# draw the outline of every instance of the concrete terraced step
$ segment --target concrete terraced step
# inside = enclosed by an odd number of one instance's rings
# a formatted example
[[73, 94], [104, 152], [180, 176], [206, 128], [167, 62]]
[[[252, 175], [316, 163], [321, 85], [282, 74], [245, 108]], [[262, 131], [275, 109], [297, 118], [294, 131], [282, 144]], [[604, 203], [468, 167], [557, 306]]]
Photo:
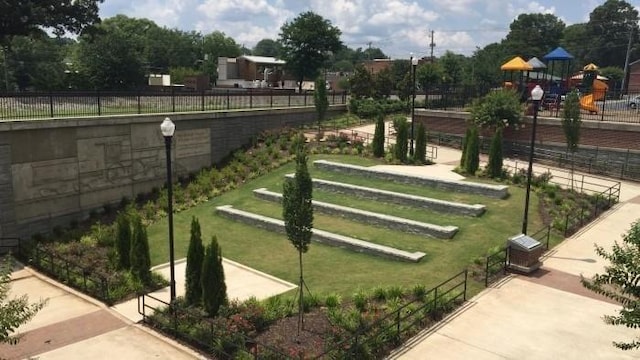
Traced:
[[[322, 190], [358, 196], [363, 198], [396, 203], [398, 204], [419, 207], [439, 212], [461, 215], [472, 216], [480, 216], [485, 212], [486, 206], [479, 204], [470, 205], [466, 204], [401, 193], [354, 185], [343, 183], [324, 180], [313, 178], [312, 180], [314, 188]], [[288, 174], [284, 176], [288, 178], [293, 178], [295, 174]]]
[[[368, 224], [384, 226], [391, 229], [421, 235], [425, 235], [437, 238], [448, 239], [452, 238], [459, 229], [455, 226], [441, 226], [412, 220], [358, 209], [314, 200], [311, 200], [314, 210], [328, 214], [341, 216], [349, 219], [364, 222]], [[253, 190], [254, 195], [259, 198], [270, 201], [281, 202], [283, 195], [280, 193], [272, 192], [264, 188]]]
[[325, 160], [316, 160], [313, 165], [319, 169], [330, 171], [370, 177], [396, 182], [408, 184], [426, 186], [452, 191], [475, 194], [502, 199], [508, 197], [508, 186], [504, 185], [496, 185], [445, 179], [433, 177], [403, 174], [399, 174], [377, 169], [354, 165], [338, 163]]
[[[410, 252], [349, 237], [317, 229], [312, 229], [312, 240], [329, 245], [347, 248], [353, 250], [387, 258], [411, 262], [419, 262], [426, 254], [422, 252]], [[216, 212], [230, 219], [242, 222], [268, 230], [285, 234], [284, 221], [256, 214], [234, 208], [230, 205], [216, 207]]]

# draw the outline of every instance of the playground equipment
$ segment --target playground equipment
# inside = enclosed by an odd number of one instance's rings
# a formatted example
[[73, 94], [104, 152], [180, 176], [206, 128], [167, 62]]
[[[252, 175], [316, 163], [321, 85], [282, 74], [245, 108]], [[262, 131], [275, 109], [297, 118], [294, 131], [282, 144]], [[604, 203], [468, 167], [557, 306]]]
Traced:
[[594, 102], [604, 98], [605, 94], [608, 89], [608, 85], [598, 78], [605, 80], [606, 78], [598, 76], [598, 67], [592, 63], [587, 65], [583, 69], [583, 73], [572, 77], [572, 79], [580, 79], [580, 75], [582, 78], [583, 91], [587, 94], [580, 97], [580, 104], [581, 108], [593, 114], [597, 114], [600, 111]]

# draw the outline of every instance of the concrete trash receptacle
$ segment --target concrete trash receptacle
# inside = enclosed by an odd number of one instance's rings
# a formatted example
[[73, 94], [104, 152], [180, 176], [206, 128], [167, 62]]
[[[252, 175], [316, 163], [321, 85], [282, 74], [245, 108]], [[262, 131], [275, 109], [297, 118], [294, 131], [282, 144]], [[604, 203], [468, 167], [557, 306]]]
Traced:
[[542, 264], [540, 258], [544, 251], [542, 244], [538, 241], [524, 234], [519, 234], [508, 239], [507, 246], [509, 249], [509, 268], [512, 270], [525, 273], [530, 273], [538, 269]]

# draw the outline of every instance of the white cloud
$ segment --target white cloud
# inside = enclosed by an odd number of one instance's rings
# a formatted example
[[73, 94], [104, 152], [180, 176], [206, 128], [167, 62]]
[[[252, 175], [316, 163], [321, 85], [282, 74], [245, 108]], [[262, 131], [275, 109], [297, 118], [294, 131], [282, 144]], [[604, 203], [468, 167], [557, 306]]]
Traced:
[[131, 17], [152, 19], [157, 24], [161, 26], [166, 26], [171, 28], [180, 26], [180, 15], [185, 7], [186, 0], [145, 0], [132, 3], [130, 13], [126, 15]]
[[383, 1], [377, 13], [373, 14], [368, 21], [369, 24], [377, 26], [402, 25], [424, 25], [424, 24], [435, 20], [439, 17], [438, 14], [424, 9], [419, 5], [416, 2], [410, 3], [398, 0]]

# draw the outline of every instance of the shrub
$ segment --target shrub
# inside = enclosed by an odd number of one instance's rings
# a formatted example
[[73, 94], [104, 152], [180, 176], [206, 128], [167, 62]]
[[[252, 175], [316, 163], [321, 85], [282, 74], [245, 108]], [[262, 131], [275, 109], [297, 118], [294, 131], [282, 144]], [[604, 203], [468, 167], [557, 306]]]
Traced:
[[326, 297], [325, 302], [326, 307], [331, 308], [337, 308], [342, 302], [340, 295], [336, 294], [331, 294]]
[[481, 127], [487, 127], [496, 129], [510, 126], [516, 128], [519, 124], [521, 119], [522, 109], [518, 95], [514, 90], [502, 89], [504, 90], [491, 91], [484, 97], [474, 101], [471, 108], [471, 117], [474, 124]]
[[131, 271], [143, 284], [147, 285], [151, 283], [150, 261], [150, 257], [148, 239], [146, 229], [143, 224], [140, 217], [136, 216], [133, 222], [133, 232], [131, 241], [130, 260]]
[[489, 161], [487, 167], [487, 172], [491, 178], [498, 178], [502, 177], [503, 160], [502, 143], [503, 138], [502, 133], [502, 128], [498, 128], [495, 133], [492, 140], [490, 148]]
[[126, 213], [122, 212], [118, 215], [116, 222], [117, 231], [116, 242], [116, 248], [118, 259], [118, 267], [121, 269], [129, 269], [131, 266], [130, 260], [131, 254], [131, 244], [132, 238], [130, 221]]
[[467, 145], [468, 141], [471, 136], [471, 128], [469, 125], [466, 130], [465, 135], [462, 140], [462, 153], [460, 161], [460, 169], [464, 170], [465, 168], [466, 155], [467, 149]]
[[190, 239], [187, 257], [186, 271], [185, 296], [185, 302], [189, 305], [194, 305], [200, 303], [202, 299], [201, 275], [203, 266], [204, 252], [204, 248], [201, 237], [201, 230], [199, 222], [197, 218], [193, 216], [191, 224]]
[[421, 121], [418, 125], [415, 143], [414, 161], [418, 162], [420, 164], [426, 163], [426, 154], [427, 138], [425, 129], [424, 125]]
[[383, 114], [379, 113], [375, 116], [377, 117], [376, 121], [376, 125], [374, 134], [372, 146], [373, 150], [373, 155], [379, 158], [384, 156], [385, 133], [384, 119]]
[[475, 126], [471, 128], [470, 138], [465, 142], [467, 142], [465, 154], [465, 165], [464, 170], [467, 174], [474, 175], [478, 169], [479, 165], [479, 139], [478, 130]]
[[406, 163], [407, 159], [408, 143], [408, 125], [405, 117], [401, 120], [397, 120], [397, 130], [396, 137], [395, 154], [395, 159], [399, 160], [402, 163]]
[[206, 248], [203, 263], [201, 277], [202, 294], [203, 306], [208, 315], [212, 317], [216, 316], [221, 306], [227, 303], [227, 297], [224, 271], [222, 265], [222, 258], [221, 251], [215, 236], [212, 236], [210, 244]]

